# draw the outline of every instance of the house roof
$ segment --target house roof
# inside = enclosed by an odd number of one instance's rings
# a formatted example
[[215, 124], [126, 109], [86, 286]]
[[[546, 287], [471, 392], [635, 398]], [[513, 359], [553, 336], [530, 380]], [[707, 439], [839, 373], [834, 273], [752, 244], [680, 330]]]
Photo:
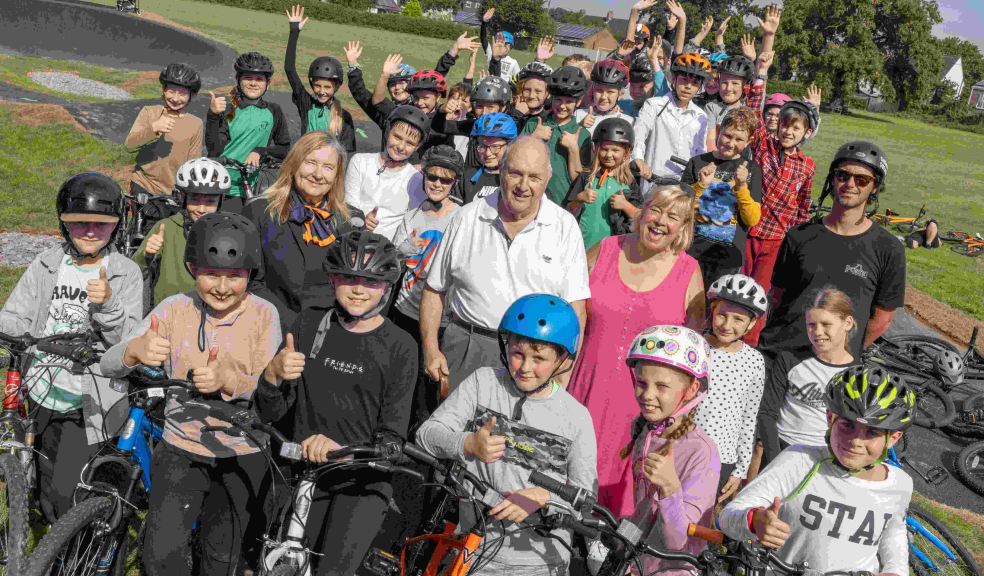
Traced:
[[375, 5], [377, 9], [390, 12], [400, 12], [401, 8], [397, 0], [375, 0]]
[[627, 31], [629, 22], [628, 19], [614, 18], [608, 22], [608, 29], [616, 39], [623, 40], [627, 35]]
[[476, 27], [481, 25], [481, 20], [477, 13], [468, 11], [458, 11], [453, 18], [455, 23]]
[[980, 88], [984, 89], [984, 80], [982, 80], [971, 86], [974, 88]]
[[558, 21], [556, 36], [562, 38], [577, 40], [582, 40], [598, 32], [602, 28], [594, 26], [586, 26], [573, 24], [559, 23]]
[[960, 60], [960, 56], [944, 56], [943, 65], [943, 70], [944, 74], [950, 70], [956, 63], [956, 62]]

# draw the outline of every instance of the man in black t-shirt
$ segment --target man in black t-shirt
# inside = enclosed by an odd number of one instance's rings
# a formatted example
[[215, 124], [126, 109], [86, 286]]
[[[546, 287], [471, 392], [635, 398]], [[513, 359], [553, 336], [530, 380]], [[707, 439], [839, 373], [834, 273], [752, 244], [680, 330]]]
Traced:
[[903, 246], [894, 236], [871, 221], [865, 214], [867, 206], [884, 190], [887, 162], [883, 151], [873, 143], [857, 141], [841, 146], [831, 163], [820, 201], [832, 194], [834, 202], [830, 214], [820, 223], [807, 223], [790, 230], [782, 243], [772, 278], [772, 310], [761, 336], [760, 348], [767, 350], [789, 349], [809, 345], [804, 318], [805, 311], [820, 290], [826, 286], [836, 287], [851, 296], [858, 329], [851, 339], [851, 352], [856, 356], [888, 329], [897, 308], [903, 305], [905, 290], [905, 258]]

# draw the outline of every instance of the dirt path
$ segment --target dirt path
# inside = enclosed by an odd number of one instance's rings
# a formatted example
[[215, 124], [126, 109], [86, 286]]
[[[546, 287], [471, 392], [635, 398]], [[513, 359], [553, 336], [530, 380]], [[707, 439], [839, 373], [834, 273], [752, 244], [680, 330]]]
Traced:
[[908, 285], [906, 292], [905, 301], [905, 309], [921, 322], [955, 343], [967, 346], [974, 326], [978, 328], [984, 333], [984, 323], [932, 298], [928, 295]]

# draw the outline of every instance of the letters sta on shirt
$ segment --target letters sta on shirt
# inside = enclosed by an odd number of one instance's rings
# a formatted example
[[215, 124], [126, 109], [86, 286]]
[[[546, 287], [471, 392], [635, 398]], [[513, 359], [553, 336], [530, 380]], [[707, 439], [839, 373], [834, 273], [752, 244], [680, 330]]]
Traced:
[[881, 526], [876, 535], [876, 514], [875, 510], [860, 511], [854, 506], [830, 500], [828, 501], [821, 497], [813, 494], [807, 494], [804, 499], [802, 506], [803, 512], [799, 518], [799, 524], [810, 531], [821, 531], [821, 526], [825, 517], [833, 520], [833, 526], [824, 534], [830, 538], [839, 539], [846, 537], [849, 542], [866, 546], [877, 546], [882, 531], [893, 515], [892, 513], [882, 513]]

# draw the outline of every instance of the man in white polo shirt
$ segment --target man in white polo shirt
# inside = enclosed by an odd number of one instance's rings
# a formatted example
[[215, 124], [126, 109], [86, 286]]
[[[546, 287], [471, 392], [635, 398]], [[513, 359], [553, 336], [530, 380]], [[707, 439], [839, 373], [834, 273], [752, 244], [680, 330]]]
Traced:
[[[579, 316], [583, 328], [586, 301], [590, 296], [586, 256], [577, 223], [573, 216], [543, 195], [550, 177], [549, 151], [542, 140], [528, 136], [518, 138], [507, 148], [500, 174], [500, 190], [461, 207], [453, 217], [431, 266], [421, 304], [420, 319], [425, 369], [430, 379], [441, 384], [442, 393], [449, 391], [480, 366], [501, 366], [497, 327], [508, 306], [520, 297], [532, 293], [554, 294], [570, 302]], [[451, 322], [438, 342], [441, 316], [448, 296]]]

